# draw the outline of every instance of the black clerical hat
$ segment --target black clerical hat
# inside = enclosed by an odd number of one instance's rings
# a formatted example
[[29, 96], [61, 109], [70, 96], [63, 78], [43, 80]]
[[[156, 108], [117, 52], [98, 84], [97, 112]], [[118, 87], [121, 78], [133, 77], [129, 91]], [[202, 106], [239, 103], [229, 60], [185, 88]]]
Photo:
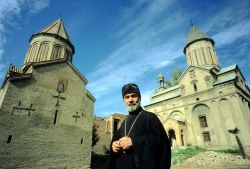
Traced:
[[129, 84], [124, 85], [122, 89], [122, 97], [124, 98], [125, 95], [129, 93], [135, 93], [140, 97], [141, 97], [139, 87], [135, 84], [131, 83], [127, 83]]

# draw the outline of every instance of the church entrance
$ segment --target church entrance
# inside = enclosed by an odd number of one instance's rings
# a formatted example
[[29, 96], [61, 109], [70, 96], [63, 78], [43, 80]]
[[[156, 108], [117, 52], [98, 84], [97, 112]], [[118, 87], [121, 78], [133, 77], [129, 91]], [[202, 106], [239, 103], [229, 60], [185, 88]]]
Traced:
[[186, 144], [186, 134], [185, 130], [186, 126], [184, 118], [181, 112], [176, 112], [178, 111], [171, 113], [169, 118], [164, 122], [164, 128], [165, 128], [170, 140], [171, 146], [172, 147], [185, 146]]
[[176, 145], [176, 138], [175, 131], [172, 129], [171, 128], [168, 132], [168, 134], [170, 141], [171, 147], [175, 147]]

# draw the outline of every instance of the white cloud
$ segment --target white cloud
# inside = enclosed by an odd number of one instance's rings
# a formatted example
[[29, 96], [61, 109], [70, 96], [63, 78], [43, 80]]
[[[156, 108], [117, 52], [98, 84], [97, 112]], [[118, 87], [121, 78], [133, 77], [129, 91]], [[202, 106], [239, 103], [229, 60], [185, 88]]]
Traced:
[[222, 31], [213, 36], [214, 39], [217, 43], [217, 47], [220, 47], [231, 44], [237, 40], [243, 37], [246, 37], [250, 35], [250, 31], [249, 33], [250, 27], [250, 20], [249, 19], [243, 20], [237, 24], [225, 29], [221, 30]]
[[[152, 48], [144, 48], [144, 46], [138, 45], [134, 47], [130, 45], [124, 45], [106, 60], [100, 64], [97, 68], [98, 69], [89, 76], [92, 82], [88, 86], [97, 98], [109, 93], [111, 89], [113, 90], [120, 87], [124, 84], [130, 82], [137, 81], [142, 75], [148, 71], [153, 71], [151, 70], [158, 69], [172, 63], [176, 57], [179, 57], [182, 52], [178, 46], [172, 46], [172, 48], [170, 44], [168, 48], [165, 44], [161, 46], [152, 46]], [[121, 60], [118, 58], [122, 58]]]
[[[185, 18], [180, 16], [179, 12], [174, 12], [168, 18], [162, 19], [158, 22], [154, 21], [163, 12], [171, 7], [171, 1], [156, 0], [151, 2], [140, 14], [135, 12], [138, 6], [127, 10], [132, 10], [137, 16], [133, 18], [132, 14], [123, 16], [124, 22], [117, 34], [123, 43], [119, 48], [97, 65], [95, 71], [88, 75], [90, 82], [88, 86], [91, 90], [97, 99], [106, 95], [112, 90], [119, 90], [123, 84], [130, 82], [137, 82], [146, 72], [159, 69], [173, 63], [176, 58], [182, 56], [183, 37], [179, 35], [174, 35], [166, 32], [176, 29], [173, 25], [180, 25]], [[167, 40], [162, 36], [167, 36]], [[136, 5], [141, 5], [144, 3], [140, 3]]]
[[5, 51], [4, 48], [4, 46], [6, 42], [7, 37], [5, 36], [5, 32], [7, 31], [9, 27], [15, 28], [18, 27], [18, 22], [19, 20], [22, 16], [22, 11], [25, 11], [29, 13], [35, 13], [40, 11], [49, 5], [49, 0], [0, 0], [0, 61]]
[[30, 1], [31, 4], [29, 5], [30, 9], [31, 14], [32, 13], [36, 13], [39, 12], [45, 8], [49, 6], [50, 2], [50, 0], [36, 0], [34, 1]]

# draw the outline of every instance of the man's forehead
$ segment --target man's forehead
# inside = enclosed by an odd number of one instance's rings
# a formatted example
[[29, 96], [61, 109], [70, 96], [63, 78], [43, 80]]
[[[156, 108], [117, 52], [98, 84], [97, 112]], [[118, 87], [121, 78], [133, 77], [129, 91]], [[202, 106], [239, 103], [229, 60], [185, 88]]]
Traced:
[[123, 97], [129, 96], [133, 96], [134, 95], [138, 96], [138, 94], [136, 93], [128, 93]]

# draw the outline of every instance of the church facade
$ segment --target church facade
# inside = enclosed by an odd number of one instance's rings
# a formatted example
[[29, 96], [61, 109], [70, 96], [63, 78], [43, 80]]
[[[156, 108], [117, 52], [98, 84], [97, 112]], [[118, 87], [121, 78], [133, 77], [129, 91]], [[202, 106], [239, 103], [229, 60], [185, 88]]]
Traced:
[[75, 51], [74, 47], [71, 42], [61, 19], [59, 19], [39, 32], [33, 35], [30, 39], [30, 45], [22, 67], [18, 67], [10, 65], [8, 69], [0, 91], [0, 163], [2, 168], [51, 168], [62, 169], [71, 168], [90, 168], [91, 156], [92, 132], [92, 122], [95, 98], [86, 88], [88, 81], [77, 69], [72, 63], [73, 55]]
[[199, 30], [196, 26], [192, 24], [190, 30], [184, 50], [188, 66], [181, 76], [178, 80], [178, 85], [172, 87], [166, 88], [164, 84], [164, 77], [161, 73], [158, 77], [159, 87], [156, 93], [152, 95], [150, 103], [144, 107], [146, 110], [154, 112], [161, 120], [172, 142], [172, 146], [188, 146], [186, 145], [215, 148], [237, 148], [241, 145], [248, 156], [250, 156], [250, 91], [248, 86], [246, 85], [244, 77], [237, 65], [232, 65], [221, 69], [216, 52], [214, 47], [215, 41]]

